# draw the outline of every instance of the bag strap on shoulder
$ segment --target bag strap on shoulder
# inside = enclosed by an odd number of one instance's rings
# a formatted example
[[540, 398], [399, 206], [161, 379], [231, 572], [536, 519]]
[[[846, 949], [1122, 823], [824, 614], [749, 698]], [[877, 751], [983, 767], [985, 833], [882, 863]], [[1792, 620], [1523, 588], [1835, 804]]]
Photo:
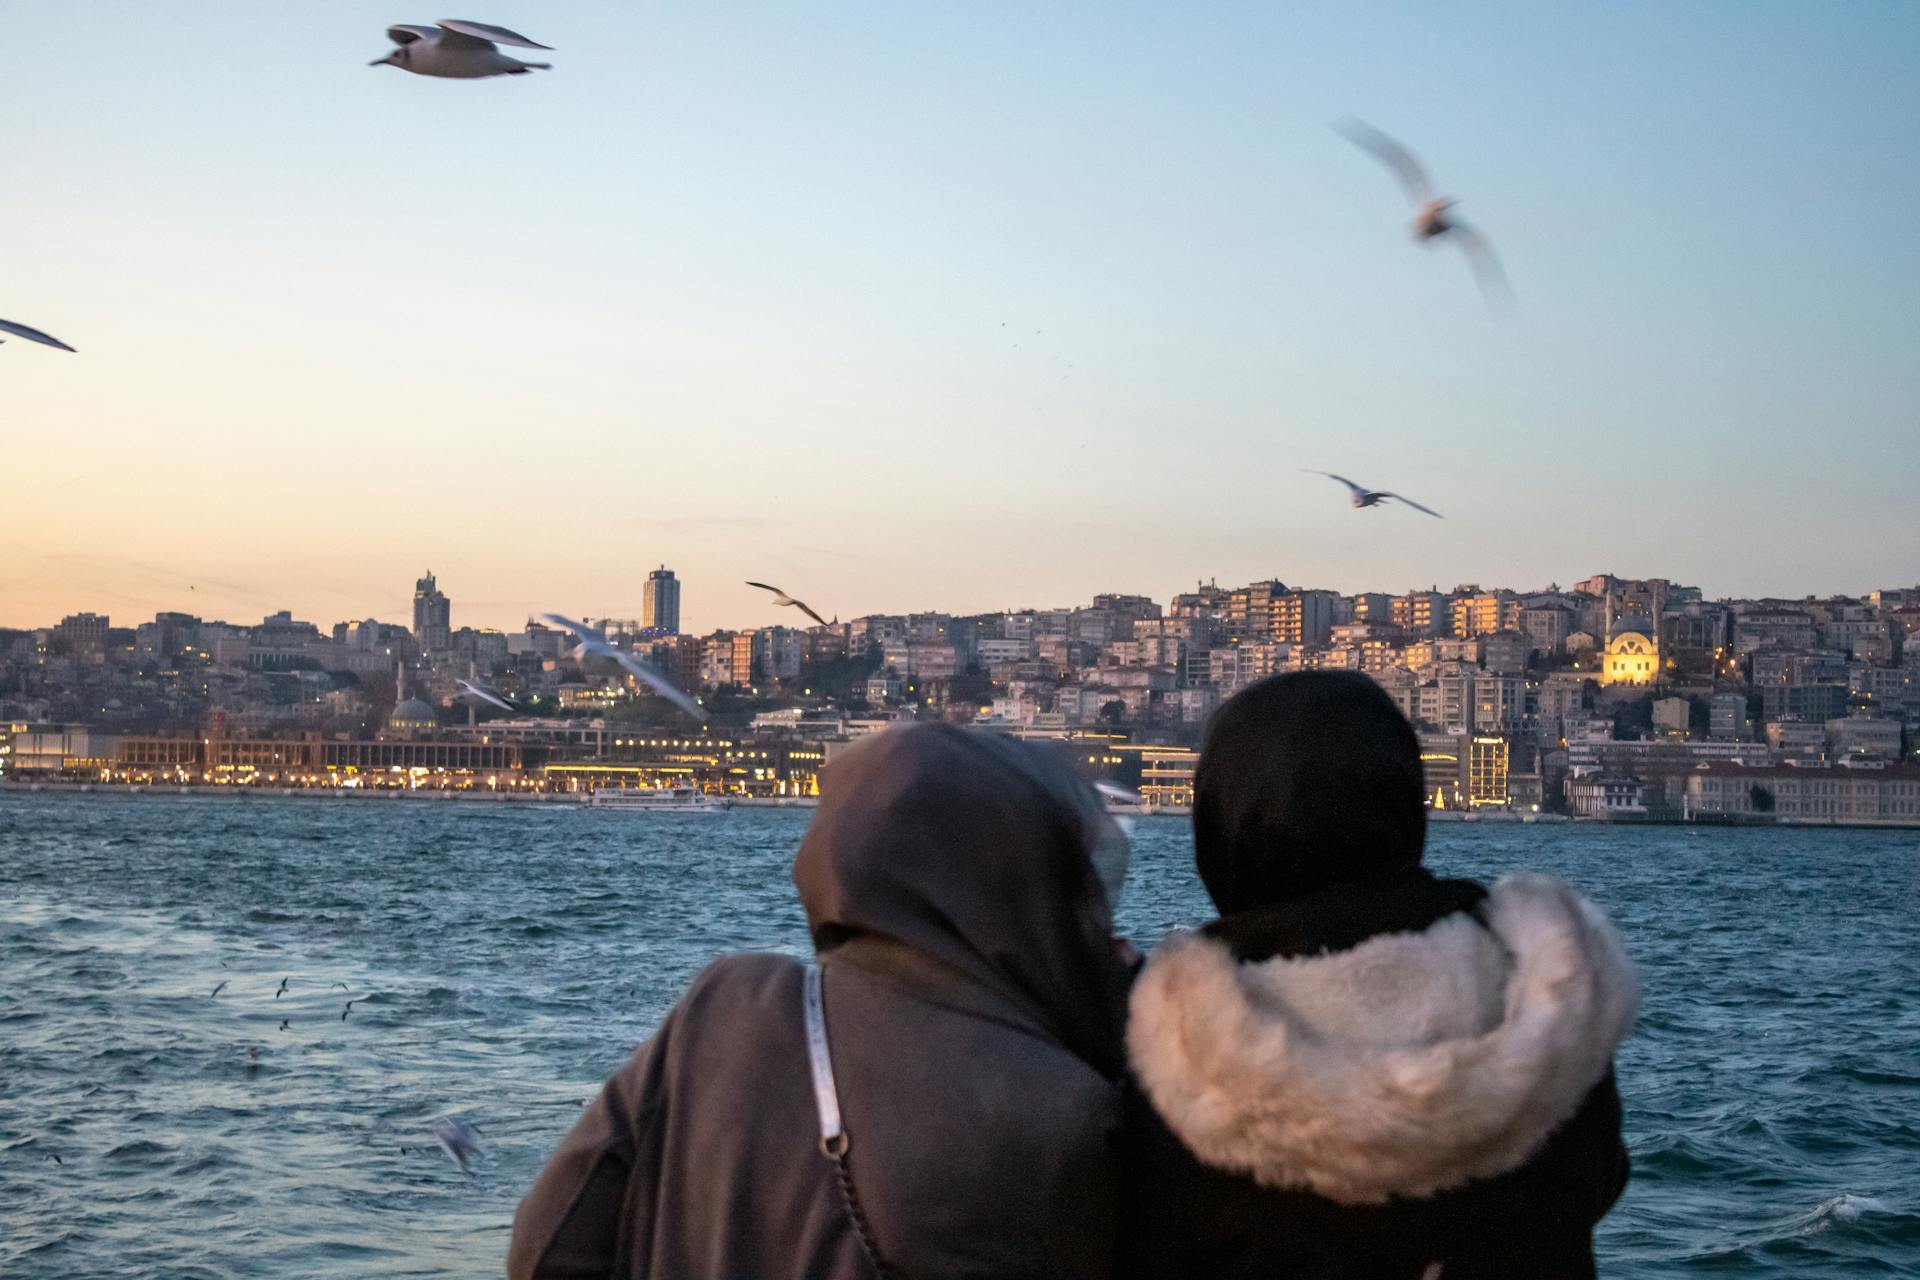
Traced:
[[822, 972], [816, 963], [805, 967], [804, 1014], [808, 1057], [820, 1130], [818, 1150], [834, 1164], [838, 1186], [861, 1247], [876, 1275], [886, 1280], [890, 1274], [881, 1259], [872, 1230], [857, 1196], [848, 1159], [850, 1140], [843, 1126], [825, 1021]]

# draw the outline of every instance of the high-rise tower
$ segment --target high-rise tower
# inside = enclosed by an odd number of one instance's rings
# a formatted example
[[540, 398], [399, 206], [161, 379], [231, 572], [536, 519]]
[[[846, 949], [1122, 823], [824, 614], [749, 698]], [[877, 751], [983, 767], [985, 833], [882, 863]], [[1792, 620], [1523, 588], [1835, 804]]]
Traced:
[[680, 585], [673, 571], [663, 566], [650, 573], [644, 590], [642, 626], [649, 631], [664, 634], [678, 634], [680, 627]]
[[451, 640], [450, 615], [450, 600], [437, 589], [436, 580], [429, 569], [427, 575], [417, 581], [413, 609], [413, 636], [423, 651], [447, 648]]

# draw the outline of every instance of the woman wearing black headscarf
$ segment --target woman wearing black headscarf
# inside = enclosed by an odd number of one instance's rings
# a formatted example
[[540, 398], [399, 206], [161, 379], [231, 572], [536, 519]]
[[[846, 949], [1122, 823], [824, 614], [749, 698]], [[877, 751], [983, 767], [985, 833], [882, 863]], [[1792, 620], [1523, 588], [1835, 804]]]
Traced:
[[873, 1277], [1108, 1277], [1113, 1268], [1125, 1059], [1122, 1036], [1128, 975], [1113, 941], [1109, 897], [1123, 869], [1097, 798], [1061, 758], [1009, 739], [932, 725], [889, 730], [853, 746], [824, 772], [824, 796], [799, 851], [792, 876], [808, 917], [818, 972], [782, 955], [731, 955], [706, 968], [652, 1038], [609, 1083], [557, 1150], [516, 1214], [508, 1261], [510, 1277]]
[[1592, 1228], [1622, 1192], [1628, 1171], [1611, 1060], [1637, 1009], [1638, 982], [1609, 923], [1571, 888], [1544, 876], [1509, 877], [1490, 890], [1470, 881], [1437, 879], [1421, 866], [1425, 819], [1419, 741], [1390, 698], [1364, 675], [1328, 672], [1284, 675], [1251, 687], [1224, 704], [1210, 727], [1196, 776], [1195, 833], [1197, 869], [1222, 916], [1195, 934], [1172, 936], [1158, 948], [1132, 991], [1128, 1046], [1141, 1093], [1127, 1221], [1138, 1236], [1132, 1255], [1145, 1274], [1309, 1278], [1560, 1278], [1593, 1276]]

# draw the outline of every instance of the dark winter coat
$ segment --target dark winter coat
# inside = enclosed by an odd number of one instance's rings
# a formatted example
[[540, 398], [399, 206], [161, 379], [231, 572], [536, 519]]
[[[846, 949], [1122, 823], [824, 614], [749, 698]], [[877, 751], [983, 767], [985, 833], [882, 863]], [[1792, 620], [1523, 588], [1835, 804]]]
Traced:
[[1223, 917], [1202, 930], [1162, 941], [1133, 987], [1127, 1043], [1138, 1087], [1127, 1211], [1129, 1254], [1145, 1275], [1345, 1280], [1562, 1280], [1593, 1275], [1592, 1228], [1622, 1191], [1628, 1173], [1611, 1059], [1637, 1011], [1638, 980], [1616, 934], [1600, 912], [1564, 884], [1544, 876], [1511, 876], [1489, 891], [1470, 881], [1437, 879], [1420, 866], [1425, 826], [1418, 741], [1393, 703], [1369, 679], [1344, 673], [1300, 673], [1257, 684], [1225, 704], [1211, 726], [1196, 777], [1195, 833], [1198, 868]]
[[1135, 986], [1130, 1041], [1136, 1073], [1153, 1110], [1137, 1114], [1134, 1210], [1145, 1274], [1235, 1277], [1557, 1280], [1594, 1275], [1591, 1231], [1626, 1185], [1627, 1161], [1610, 1058], [1632, 1019], [1638, 987], [1610, 927], [1567, 887], [1541, 876], [1505, 880], [1492, 891], [1412, 871], [1383, 903], [1380, 887], [1335, 886], [1281, 906], [1238, 915], [1161, 945]]
[[[890, 731], [860, 744], [825, 772], [825, 795], [794, 867], [824, 975], [826, 1021], [854, 1184], [882, 1259], [894, 1276], [1105, 1276], [1111, 1273], [1122, 1108], [1124, 975], [1088, 854], [1103, 822], [1096, 802], [1061, 762], [1006, 740], [929, 726]], [[708, 967], [638, 1055], [610, 1081], [550, 1161], [516, 1215], [508, 1271], [512, 1277], [858, 1277], [872, 1274], [820, 1140], [802, 1020], [803, 967], [784, 956], [734, 956]]]

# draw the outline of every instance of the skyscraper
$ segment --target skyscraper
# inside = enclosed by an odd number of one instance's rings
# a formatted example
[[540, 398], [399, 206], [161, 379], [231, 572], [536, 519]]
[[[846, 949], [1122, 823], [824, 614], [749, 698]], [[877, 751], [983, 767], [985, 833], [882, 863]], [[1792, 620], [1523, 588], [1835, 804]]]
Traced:
[[417, 581], [413, 609], [413, 634], [422, 651], [446, 648], [451, 643], [450, 600], [437, 589], [436, 580], [429, 569], [427, 575]]
[[680, 627], [680, 585], [673, 571], [663, 566], [650, 573], [644, 590], [642, 626], [653, 633], [678, 634]]

